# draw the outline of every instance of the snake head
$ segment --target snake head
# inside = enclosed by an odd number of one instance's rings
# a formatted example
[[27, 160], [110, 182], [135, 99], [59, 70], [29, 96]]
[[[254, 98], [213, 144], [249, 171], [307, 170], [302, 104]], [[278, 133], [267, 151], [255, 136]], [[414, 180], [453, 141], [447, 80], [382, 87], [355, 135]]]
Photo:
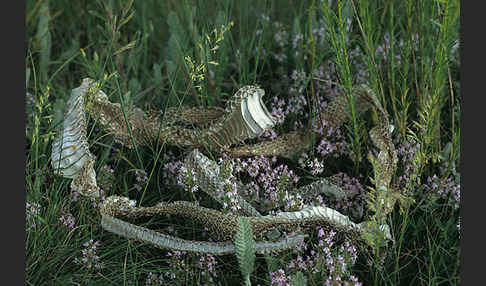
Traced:
[[262, 98], [265, 94], [264, 90], [256, 86], [249, 85], [243, 87], [238, 90], [228, 103], [225, 110], [225, 114], [220, 122], [211, 128], [213, 132], [218, 139], [218, 143], [223, 146], [227, 146], [239, 143], [244, 140], [258, 137], [267, 129], [271, 128], [276, 124], [276, 120], [267, 109], [264, 104]]

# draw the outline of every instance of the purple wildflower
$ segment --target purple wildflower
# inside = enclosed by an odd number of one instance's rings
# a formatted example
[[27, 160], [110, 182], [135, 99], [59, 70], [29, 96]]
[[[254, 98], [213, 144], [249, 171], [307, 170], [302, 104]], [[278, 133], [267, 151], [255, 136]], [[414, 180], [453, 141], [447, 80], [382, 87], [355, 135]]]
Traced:
[[270, 273], [271, 280], [271, 284], [269, 285], [276, 286], [290, 286], [290, 277], [286, 276], [285, 272], [283, 269], [279, 269], [279, 270]]
[[84, 248], [82, 251], [82, 257], [80, 258], [76, 257], [74, 260], [75, 263], [80, 265], [84, 268], [89, 269], [100, 269], [104, 268], [104, 263], [100, 261], [100, 257], [97, 254], [97, 248], [100, 244], [100, 242], [99, 241], [95, 241], [92, 239], [82, 244]]
[[74, 229], [75, 223], [75, 217], [70, 213], [64, 213], [59, 219], [64, 225], [71, 229]]
[[135, 170], [136, 179], [137, 183], [133, 185], [135, 186], [134, 187], [137, 191], [141, 191], [143, 188], [142, 186], [146, 184], [148, 181], [147, 173], [143, 170]]
[[32, 203], [26, 202], [26, 221], [27, 221], [29, 226], [36, 227], [35, 219], [31, 214], [35, 215], [39, 215], [40, 213], [41, 208], [40, 204], [34, 202]]

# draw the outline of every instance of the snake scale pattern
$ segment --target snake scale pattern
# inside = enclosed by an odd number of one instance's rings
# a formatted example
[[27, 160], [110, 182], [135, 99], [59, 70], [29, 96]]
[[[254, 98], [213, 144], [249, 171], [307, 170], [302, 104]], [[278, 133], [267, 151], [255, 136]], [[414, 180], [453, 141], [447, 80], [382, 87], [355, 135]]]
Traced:
[[[86, 135], [86, 112], [103, 126], [105, 132], [113, 136], [117, 142], [129, 147], [156, 144], [168, 144], [192, 149], [184, 162], [185, 167], [194, 172], [196, 184], [216, 201], [220, 201], [216, 192], [222, 176], [218, 164], [207, 157], [201, 152], [219, 155], [224, 154], [235, 157], [262, 155], [291, 158], [311, 148], [314, 135], [311, 130], [298, 130], [279, 136], [273, 140], [250, 145], [242, 144], [245, 140], [258, 137], [267, 129], [275, 126], [275, 121], [262, 102], [264, 90], [255, 86], [245, 86], [238, 90], [224, 109], [216, 107], [200, 108], [170, 108], [163, 112], [145, 112], [139, 108], [110, 102], [98, 83], [88, 78], [83, 80], [80, 87], [73, 89], [63, 123], [54, 143], [52, 151], [52, 167], [57, 174], [73, 180], [72, 188], [85, 196], [94, 197], [99, 195], [93, 166], [95, 157], [89, 150]], [[106, 230], [127, 238], [136, 239], [163, 248], [220, 255], [234, 253], [235, 247], [232, 241], [237, 229], [238, 216], [248, 216], [256, 240], [256, 252], [277, 251], [291, 248], [301, 244], [305, 236], [302, 232], [294, 236], [282, 235], [282, 231], [291, 232], [309, 227], [326, 227], [331, 228], [348, 237], [366, 241], [363, 237], [370, 234], [377, 235], [368, 221], [356, 224], [347, 216], [327, 207], [307, 207], [297, 212], [285, 212], [264, 216], [243, 197], [244, 184], [237, 181], [238, 190], [237, 201], [239, 212], [231, 214], [203, 207], [190, 202], [161, 202], [151, 207], [135, 207], [135, 202], [125, 197], [111, 196], [105, 199], [100, 209], [102, 227]], [[378, 152], [375, 161], [375, 185], [391, 194], [390, 200], [384, 200], [382, 206], [385, 214], [390, 212], [395, 202], [391, 186], [397, 163], [397, 157], [391, 138], [388, 116], [372, 91], [366, 85], [354, 87], [354, 95], [358, 115], [373, 106], [378, 114], [378, 124], [370, 130], [369, 135]], [[124, 221], [121, 217], [129, 218], [144, 217], [157, 215], [172, 215], [188, 218], [207, 227], [214, 242], [192, 241], [164, 234]], [[349, 119], [348, 96], [342, 95], [333, 99], [319, 116], [328, 123], [328, 128], [338, 128]], [[310, 197], [323, 193], [342, 200], [346, 192], [330, 180], [323, 179], [296, 190], [303, 195]], [[378, 229], [388, 239], [392, 239], [388, 225], [382, 224]]]

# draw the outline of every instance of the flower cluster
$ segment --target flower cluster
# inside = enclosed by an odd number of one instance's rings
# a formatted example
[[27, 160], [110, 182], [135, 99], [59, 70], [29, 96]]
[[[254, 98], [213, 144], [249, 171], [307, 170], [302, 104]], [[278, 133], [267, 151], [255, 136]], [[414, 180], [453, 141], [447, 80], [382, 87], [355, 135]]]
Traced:
[[238, 202], [237, 196], [238, 192], [237, 181], [233, 174], [233, 164], [232, 160], [223, 160], [221, 157], [218, 162], [219, 168], [218, 176], [219, 184], [216, 190], [216, 194], [218, 198], [222, 200], [223, 204], [222, 208], [224, 212], [233, 213], [239, 210], [241, 207]]
[[328, 206], [342, 213], [350, 215], [353, 219], [360, 219], [363, 214], [363, 208], [364, 202], [368, 201], [368, 195], [360, 181], [356, 178], [351, 177], [345, 173], [340, 172], [328, 178], [333, 184], [334, 184], [340, 187], [346, 194], [344, 200], [335, 200], [332, 198], [328, 198], [326, 201]]
[[265, 208], [273, 209], [283, 205], [285, 210], [290, 210], [303, 206], [301, 196], [292, 192], [299, 179], [297, 175], [284, 164], [274, 166], [277, 161], [276, 157], [269, 158], [261, 155], [244, 159], [236, 158], [234, 165], [234, 175], [246, 176], [250, 178], [250, 183], [246, 187], [247, 196], [253, 201], [258, 201], [262, 203]]
[[230, 213], [235, 213], [242, 207], [238, 203], [237, 195], [238, 193], [237, 184], [233, 176], [225, 179], [221, 181], [219, 186], [216, 192], [218, 197], [223, 200], [223, 208], [222, 206], [223, 211]]
[[103, 169], [107, 172], [113, 174], [114, 174], [114, 170], [110, 165], [104, 164]]
[[273, 128], [268, 128], [270, 129], [266, 129], [258, 138], [260, 139], [267, 140], [273, 140], [277, 138], [277, 134]]
[[[288, 117], [292, 114], [293, 130], [304, 128], [304, 121], [311, 119], [313, 131], [320, 135], [321, 139], [316, 150], [323, 156], [333, 152], [335, 157], [348, 153], [348, 145], [339, 128], [330, 128], [326, 122], [318, 117], [311, 118], [308, 110], [309, 104], [308, 100], [304, 95], [304, 90], [308, 84], [308, 76], [304, 70], [293, 70], [290, 76], [290, 85], [288, 89], [289, 98], [285, 100], [277, 96], [270, 99], [269, 108], [272, 114], [276, 119], [276, 124], [283, 124]], [[316, 89], [315, 104], [313, 105], [316, 109], [314, 114], [320, 114], [327, 106], [329, 99], [333, 98], [340, 92], [335, 84], [335, 81], [325, 79], [326, 75], [330, 76], [329, 70], [335, 70], [334, 65], [330, 64], [330, 68], [325, 69], [322, 65], [314, 72], [313, 78], [318, 80], [314, 81]], [[353, 65], [364, 71], [365, 67], [361, 67], [362, 63], [357, 62]], [[361, 50], [357, 48], [354, 53], [357, 58]], [[365, 79], [357, 79], [358, 82], [363, 82]]]
[[37, 101], [31, 93], [27, 92], [26, 93], [26, 104], [29, 105], [34, 105], [38, 102]]
[[160, 275], [150, 272], [149, 272], [145, 280], [145, 284], [146, 286], [150, 286], [163, 285], [165, 280], [164, 279], [164, 275], [171, 275], [167, 272], [166, 272], [162, 274], [158, 274]]
[[332, 230], [326, 234], [321, 228], [318, 233], [319, 240], [318, 245], [322, 247], [320, 252], [325, 258], [324, 265], [320, 264], [321, 267], [325, 266], [328, 275], [324, 285], [334, 285], [338, 284], [351, 285], [362, 285], [355, 276], [350, 274], [351, 272], [349, 268], [355, 264], [357, 260], [357, 250], [355, 246], [347, 240], [337, 249], [333, 249], [334, 243], [333, 239], [336, 233]]
[[336, 67], [334, 63], [329, 63], [325, 65], [321, 65], [315, 70], [313, 74], [313, 78], [317, 79], [315, 82], [315, 86], [319, 96], [327, 99], [331, 99], [339, 95], [342, 91], [336, 83], [338, 82], [337, 76], [336, 78], [337, 72]]
[[200, 271], [201, 279], [210, 285], [214, 285], [215, 281], [214, 279], [217, 278], [217, 274], [216, 269], [217, 263], [215, 257], [211, 254], [200, 254], [200, 255], [199, 259], [195, 265], [199, 270]]
[[357, 178], [353, 178], [348, 175], [345, 173], [340, 172], [333, 176], [333, 178], [339, 180], [339, 185], [345, 190], [346, 194], [350, 197], [357, 197], [357, 196], [363, 199], [366, 199], [366, 193], [364, 188]]
[[324, 285], [362, 285], [355, 276], [351, 274], [351, 269], [355, 264], [358, 256], [356, 247], [349, 241], [345, 241], [339, 245], [335, 241], [336, 232], [332, 230], [326, 231], [321, 228], [317, 232], [316, 242], [310, 242], [303, 245], [298, 249], [293, 250], [295, 256], [281, 269], [270, 273], [271, 281], [271, 285], [289, 285], [291, 275], [300, 271], [310, 277], [315, 281], [324, 281]]
[[84, 249], [82, 251], [82, 257], [80, 258], [76, 257], [74, 260], [75, 263], [80, 265], [84, 268], [89, 270], [94, 269], [100, 269], [104, 268], [104, 263], [100, 261], [100, 257], [97, 254], [97, 248], [100, 244], [100, 242], [99, 241], [95, 241], [91, 239], [83, 244]]
[[65, 213], [58, 219], [66, 226], [70, 229], [74, 229], [75, 223], [75, 217], [70, 213]]
[[30, 215], [39, 215], [40, 213], [41, 208], [40, 204], [34, 202], [32, 203], [26, 202], [26, 220], [28, 224], [27, 225], [32, 227], [36, 227], [36, 223], [34, 217]]
[[345, 138], [342, 134], [340, 128], [335, 128], [329, 127], [329, 124], [323, 119], [317, 121], [313, 121], [313, 131], [320, 135], [320, 140], [316, 150], [319, 155], [323, 157], [331, 153], [336, 158], [341, 155], [345, 155], [349, 153], [349, 148], [348, 144], [345, 140]]
[[[168, 251], [167, 256], [168, 258], [169, 256], [170, 264], [171, 268], [175, 270], [180, 270], [185, 271], [186, 266], [185, 259], [184, 259], [187, 253], [184, 251], [179, 251], [176, 250], [172, 251]], [[172, 279], [174, 279], [177, 277], [177, 273], [173, 272], [170, 272], [168, 276]]]
[[164, 163], [162, 172], [162, 176], [165, 182], [169, 184], [177, 184], [177, 180], [180, 170], [180, 168], [183, 164], [181, 160], [177, 159], [173, 152], [169, 149], [168, 151], [164, 153], [162, 159]]
[[163, 178], [168, 180], [172, 179], [177, 176], [181, 167], [183, 163], [179, 160], [176, 161], [168, 162], [164, 164], [163, 169]]
[[99, 209], [102, 205], [105, 199], [106, 199], [106, 195], [105, 190], [104, 190], [100, 188], [99, 191], [100, 196], [95, 198], [96, 197], [90, 197], [90, 200], [93, 208], [95, 209]]
[[290, 86], [288, 91], [289, 93], [289, 97], [288, 102], [276, 96], [271, 99], [270, 106], [271, 113], [277, 120], [277, 124], [282, 124], [285, 120], [289, 114], [295, 114], [297, 117], [294, 124], [294, 130], [302, 126], [302, 119], [306, 114], [307, 100], [304, 95], [304, 89], [306, 86], [306, 75], [305, 71], [299, 70], [294, 70], [290, 76], [292, 84]]
[[146, 279], [146, 285], [173, 285], [175, 282], [184, 284], [196, 281], [200, 285], [215, 285], [215, 280], [217, 277], [216, 266], [217, 268], [217, 262], [214, 256], [210, 254], [201, 254], [187, 253], [183, 251], [170, 251], [166, 254], [169, 259], [169, 265], [171, 270], [158, 275], [151, 272], [148, 275]]
[[77, 191], [73, 190], [72, 191], [70, 194], [70, 198], [71, 202], [75, 202], [78, 201], [79, 197], [79, 193]]
[[415, 163], [417, 153], [420, 149], [420, 143], [412, 138], [409, 138], [403, 142], [397, 149], [397, 155], [399, 160], [398, 163], [401, 168], [401, 173], [399, 168], [397, 173], [400, 174], [398, 178], [398, 183], [402, 188], [406, 187], [409, 183], [412, 175], [417, 171]]
[[199, 188], [196, 184], [196, 175], [194, 170], [189, 170], [184, 166], [180, 166], [178, 171], [177, 180], [177, 185], [178, 185], [186, 189], [190, 190], [191, 193], [195, 193], [198, 189]]
[[448, 165], [447, 161], [441, 169], [441, 176], [445, 179], [441, 179], [435, 174], [431, 177], [427, 177], [427, 183], [425, 187], [433, 193], [448, 200], [448, 203], [454, 207], [455, 209], [459, 209], [460, 201], [460, 181], [459, 176], [454, 166], [452, 166], [451, 175], [445, 178], [447, 166]]
[[277, 96], [274, 96], [270, 104], [271, 115], [276, 119], [276, 124], [282, 124], [285, 120], [287, 114], [288, 114], [287, 110], [283, 109], [285, 108], [285, 100], [282, 99]]
[[134, 188], [138, 191], [140, 191], [144, 188], [142, 186], [146, 184], [148, 181], [147, 173], [143, 170], [136, 170], [135, 172], [137, 184], [134, 184]]
[[270, 272], [271, 284], [269, 285], [274, 286], [290, 286], [290, 277], [286, 275], [284, 270], [282, 269], [280, 269], [274, 272]]
[[309, 162], [307, 166], [311, 171], [311, 174], [315, 176], [322, 173], [324, 170], [324, 163], [317, 158], [313, 158], [315, 159], [311, 161], [307, 161]]

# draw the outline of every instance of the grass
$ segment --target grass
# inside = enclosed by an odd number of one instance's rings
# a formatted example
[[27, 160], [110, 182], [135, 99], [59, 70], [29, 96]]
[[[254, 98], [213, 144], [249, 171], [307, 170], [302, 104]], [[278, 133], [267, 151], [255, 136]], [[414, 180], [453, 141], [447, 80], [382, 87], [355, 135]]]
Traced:
[[[220, 106], [242, 85], [258, 84], [266, 90], [266, 106], [272, 106], [274, 97], [288, 101], [297, 93], [306, 99], [305, 116], [290, 113], [274, 130], [279, 134], [290, 131], [297, 122], [307, 125], [320, 99], [337, 91], [350, 92], [356, 83], [366, 83], [375, 91], [394, 125], [393, 140], [400, 153], [397, 177], [402, 177], [401, 192], [409, 203], [399, 205], [387, 219], [396, 240], [377, 257], [362, 251], [347, 273], [366, 285], [460, 285], [459, 210], [454, 192], [460, 188], [460, 89], [458, 45], [459, 17], [459, 0], [414, 1], [262, 1], [152, 1], [66, 1], [28, 0], [26, 7], [26, 88], [28, 92], [26, 103], [26, 200], [31, 205], [26, 208], [26, 285], [146, 285], [148, 276], [173, 273], [181, 284], [209, 284], [226, 285], [241, 284], [243, 280], [235, 256], [216, 257], [216, 270], [208, 270], [214, 263], [211, 257], [201, 257], [205, 262], [198, 268], [199, 256], [168, 256], [167, 252], [113, 235], [102, 230], [95, 201], [72, 195], [68, 180], [54, 175], [50, 165], [51, 144], [70, 93], [86, 76], [101, 81], [110, 101], [147, 108], [162, 109], [179, 105]], [[163, 179], [165, 164], [181, 158], [182, 150], [167, 146], [127, 148], [117, 144], [90, 118], [89, 131], [90, 150], [97, 158], [95, 167], [99, 183], [107, 195], [117, 194], [136, 199], [143, 205], [151, 205], [162, 200], [189, 199], [186, 194]], [[330, 158], [323, 176], [341, 171], [359, 179], [362, 185], [371, 186], [372, 167], [366, 158], [371, 146], [367, 133], [375, 119], [373, 111], [358, 117], [351, 99], [351, 121], [341, 128], [350, 151], [338, 160]], [[270, 285], [273, 277], [270, 273], [282, 268], [297, 284], [296, 272], [285, 268], [294, 257], [292, 253], [272, 256], [273, 262], [258, 255], [250, 279], [253, 285]], [[182, 220], [157, 218], [146, 223], [161, 229], [182, 225], [177, 231], [187, 238], [197, 238], [198, 226]], [[319, 275], [302, 270], [308, 285], [322, 285], [329, 270], [322, 264]], [[137, 191], [135, 170], [144, 170], [148, 176], [142, 191]], [[71, 228], [59, 218], [69, 213], [76, 221]], [[89, 240], [101, 242], [90, 252]], [[296, 72], [306, 73], [301, 81], [295, 79]], [[299, 169], [297, 162], [286, 162], [290, 168]], [[309, 156], [321, 159], [314, 151]]]

